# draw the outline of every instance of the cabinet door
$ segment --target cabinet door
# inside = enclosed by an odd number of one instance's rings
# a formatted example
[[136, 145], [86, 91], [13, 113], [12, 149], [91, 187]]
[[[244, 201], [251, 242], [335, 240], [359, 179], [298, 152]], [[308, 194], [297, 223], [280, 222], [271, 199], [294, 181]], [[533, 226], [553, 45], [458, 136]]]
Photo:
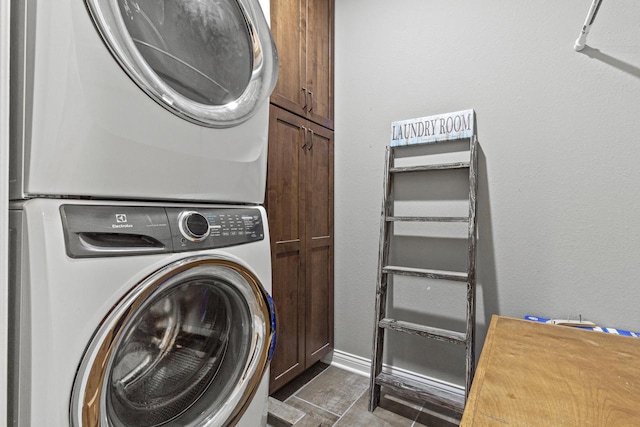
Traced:
[[279, 62], [279, 72], [278, 81], [271, 97], [271, 102], [296, 114], [306, 116], [307, 101], [306, 86], [306, 67], [305, 60], [306, 38], [306, 18], [307, 0], [271, 0], [271, 28], [278, 52]]
[[333, 91], [334, 90], [334, 0], [271, 0], [271, 28], [278, 51], [280, 67], [278, 81], [271, 97], [271, 102], [294, 113], [307, 118], [325, 127], [333, 129], [334, 123]]
[[307, 118], [325, 127], [332, 129], [334, 128], [334, 31], [334, 0], [307, 0], [306, 35], [307, 39], [306, 58], [306, 84], [308, 100], [307, 111]]
[[333, 222], [333, 193], [334, 155], [333, 132], [313, 124], [309, 128], [305, 157], [306, 181], [306, 274], [305, 294], [306, 318], [306, 335], [305, 350], [307, 367], [318, 361], [333, 349], [333, 326], [334, 322], [333, 299], [333, 253], [334, 243]]
[[276, 304], [277, 316], [277, 343], [270, 371], [270, 387], [273, 392], [305, 370], [304, 291], [305, 272], [304, 253], [306, 244], [304, 215], [305, 183], [304, 168], [305, 152], [303, 148], [307, 135], [306, 120], [271, 105], [270, 112], [269, 147], [266, 204], [270, 230], [272, 257], [273, 297]]

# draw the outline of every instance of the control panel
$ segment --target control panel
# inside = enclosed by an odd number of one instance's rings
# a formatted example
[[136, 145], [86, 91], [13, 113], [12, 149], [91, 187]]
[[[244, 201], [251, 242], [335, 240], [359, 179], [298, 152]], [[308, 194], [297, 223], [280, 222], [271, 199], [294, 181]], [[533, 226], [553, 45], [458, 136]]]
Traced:
[[259, 210], [254, 208], [204, 209], [189, 210], [177, 208], [166, 208], [167, 213], [170, 224], [177, 224], [177, 227], [172, 227], [174, 251], [196, 250], [230, 246], [241, 244], [264, 239], [264, 229], [261, 215]]
[[60, 209], [64, 229], [67, 254], [72, 258], [139, 255], [156, 253], [179, 252], [219, 248], [243, 244], [263, 240], [265, 236], [261, 213], [257, 208], [217, 208], [187, 207], [63, 205]]

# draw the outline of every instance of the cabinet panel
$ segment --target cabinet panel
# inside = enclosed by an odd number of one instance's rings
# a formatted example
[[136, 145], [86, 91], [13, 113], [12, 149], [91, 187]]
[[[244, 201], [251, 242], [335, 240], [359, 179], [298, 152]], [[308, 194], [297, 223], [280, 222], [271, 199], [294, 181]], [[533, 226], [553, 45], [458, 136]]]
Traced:
[[305, 188], [304, 166], [305, 154], [301, 148], [307, 135], [304, 119], [270, 106], [270, 117], [267, 192], [266, 199], [271, 239], [273, 282], [273, 297], [277, 305], [277, 342], [273, 360], [271, 364], [270, 378], [273, 389], [278, 388], [305, 370], [304, 346], [305, 334], [304, 326], [305, 298], [304, 292], [305, 274], [304, 250], [306, 243], [304, 212]]
[[333, 130], [334, 107], [333, 92], [334, 87], [333, 58], [333, 36], [334, 32], [333, 17], [333, 0], [308, 0], [307, 31], [306, 78], [309, 95], [308, 118], [313, 121]]
[[299, 250], [282, 251], [276, 244], [276, 254], [272, 256], [273, 282], [277, 284], [273, 289], [272, 296], [277, 303], [277, 343], [270, 370], [270, 381], [279, 387], [287, 382], [289, 377], [298, 375], [303, 372], [305, 368], [304, 341], [305, 337], [304, 324], [304, 296], [301, 292], [300, 283], [299, 267], [301, 263]]
[[307, 367], [324, 357], [333, 347], [333, 198], [333, 132], [313, 124], [309, 130], [309, 139], [305, 162], [306, 174], [306, 233], [308, 237], [306, 264], [306, 363]]
[[271, 97], [271, 102], [299, 115], [306, 115], [306, 106], [305, 99], [306, 95], [303, 91], [303, 87], [306, 87], [306, 66], [305, 62], [306, 34], [306, 16], [307, 0], [271, 0], [271, 29], [278, 52], [279, 64], [279, 74], [277, 83]]
[[306, 368], [318, 361], [328, 353], [333, 347], [333, 271], [332, 247], [328, 243], [328, 237], [325, 242], [314, 240], [314, 246], [308, 253], [309, 265], [307, 278], [306, 295], [306, 355]]
[[305, 185], [303, 169], [304, 153], [301, 149], [306, 133], [306, 128], [302, 125], [305, 121], [296, 116], [288, 114], [277, 114], [278, 108], [271, 106], [270, 111], [269, 146], [268, 158], [267, 203], [269, 207], [277, 208], [269, 218], [269, 224], [272, 237], [277, 236], [278, 241], [302, 241], [305, 231], [303, 227], [302, 209], [305, 196]]
[[307, 180], [306, 193], [308, 210], [306, 214], [309, 227], [307, 233], [313, 238], [332, 235], [333, 226], [333, 133], [319, 126], [310, 127], [310, 147], [306, 155], [306, 173]]

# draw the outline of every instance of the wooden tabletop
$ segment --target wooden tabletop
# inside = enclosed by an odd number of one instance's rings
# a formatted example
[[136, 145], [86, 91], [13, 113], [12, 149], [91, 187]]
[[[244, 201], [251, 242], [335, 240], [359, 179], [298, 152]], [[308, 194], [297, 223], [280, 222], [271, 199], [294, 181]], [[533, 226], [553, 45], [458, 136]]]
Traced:
[[640, 426], [640, 339], [503, 317], [493, 316], [460, 426], [524, 426], [529, 427], [542, 426], [595, 426]]

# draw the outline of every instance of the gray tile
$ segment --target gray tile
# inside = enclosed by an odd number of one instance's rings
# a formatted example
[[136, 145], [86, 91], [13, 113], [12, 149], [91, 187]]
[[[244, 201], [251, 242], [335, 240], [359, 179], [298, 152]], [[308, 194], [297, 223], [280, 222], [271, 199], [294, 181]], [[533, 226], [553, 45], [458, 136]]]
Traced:
[[380, 400], [379, 407], [383, 409], [411, 420], [415, 420], [418, 415], [422, 405], [405, 399], [400, 397], [382, 392]]
[[405, 405], [405, 406], [409, 406], [418, 410], [423, 407], [423, 402], [419, 400], [415, 400], [407, 396], [401, 396], [397, 394], [393, 388], [387, 387], [381, 387], [381, 402], [383, 401], [382, 398], [390, 399], [398, 402]]
[[439, 427], [457, 427], [459, 424], [462, 416], [450, 410], [426, 403], [419, 414], [416, 420], [416, 426]]
[[290, 426], [295, 424], [305, 416], [304, 412], [290, 405], [270, 397], [268, 407], [268, 412], [269, 422], [274, 425]]
[[359, 375], [333, 367], [329, 367], [301, 390], [294, 395], [299, 398], [322, 408], [334, 414], [341, 415], [367, 390], [369, 383], [368, 378], [363, 376]]
[[293, 426], [294, 427], [324, 427], [325, 425], [319, 420], [311, 415], [307, 415], [298, 423]]
[[364, 393], [359, 399], [335, 425], [335, 427], [412, 427], [413, 420], [418, 413], [418, 408], [403, 405], [396, 400], [381, 397], [381, 404], [372, 412], [368, 411], [369, 398], [368, 393]]
[[326, 363], [318, 362], [312, 366], [296, 378], [275, 392], [271, 393], [271, 396], [281, 401], [285, 401], [294, 394], [301, 388], [329, 367]]
[[281, 421], [270, 416], [268, 416], [267, 421], [266, 427], [289, 427], [292, 425], [284, 423]]
[[315, 419], [319, 421], [322, 427], [329, 427], [334, 425], [337, 420], [338, 420], [339, 416], [311, 404], [294, 396], [287, 400], [287, 404], [311, 416]]

